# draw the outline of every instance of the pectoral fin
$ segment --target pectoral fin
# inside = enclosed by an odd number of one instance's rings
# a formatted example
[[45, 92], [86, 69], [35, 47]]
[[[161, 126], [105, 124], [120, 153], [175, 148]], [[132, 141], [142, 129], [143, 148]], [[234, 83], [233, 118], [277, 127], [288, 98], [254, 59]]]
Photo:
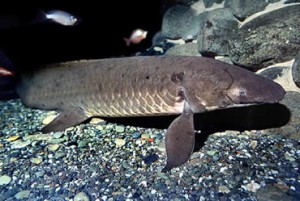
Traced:
[[75, 109], [65, 111], [63, 112], [41, 130], [44, 133], [61, 131], [64, 130], [69, 127], [74, 126], [81, 123], [89, 118], [90, 117], [87, 117], [81, 109], [73, 108]]
[[163, 168], [162, 172], [166, 172], [170, 170], [174, 167], [179, 166], [187, 162], [191, 155], [194, 147], [195, 141], [194, 125], [193, 118], [193, 113], [188, 103], [185, 101], [184, 109], [183, 113], [172, 122], [167, 131], [165, 140], [167, 157], [167, 165]]

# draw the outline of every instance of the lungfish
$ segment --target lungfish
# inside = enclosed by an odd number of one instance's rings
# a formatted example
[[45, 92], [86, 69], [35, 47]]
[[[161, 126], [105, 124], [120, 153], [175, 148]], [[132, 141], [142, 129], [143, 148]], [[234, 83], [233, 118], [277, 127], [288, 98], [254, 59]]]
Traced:
[[56, 110], [61, 114], [43, 128], [42, 132], [60, 131], [72, 126], [77, 125], [94, 116], [107, 117], [131, 117], [165, 115], [180, 115], [169, 125], [165, 138], [167, 161], [163, 171], [167, 171], [188, 161], [192, 153], [195, 141], [193, 114], [213, 110], [259, 103], [275, 103], [283, 99], [285, 92], [280, 85], [268, 79], [236, 66], [224, 63], [210, 58], [181, 56], [156, 56], [142, 57], [113, 58], [96, 60], [86, 60], [67, 62], [48, 65], [35, 72], [22, 76], [21, 82], [16, 89], [24, 105], [34, 108], [49, 110]]

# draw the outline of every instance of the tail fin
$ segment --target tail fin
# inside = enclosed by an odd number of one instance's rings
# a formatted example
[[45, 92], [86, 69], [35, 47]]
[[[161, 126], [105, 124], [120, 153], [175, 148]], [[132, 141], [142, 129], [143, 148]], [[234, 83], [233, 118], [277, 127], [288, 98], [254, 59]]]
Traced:
[[123, 38], [126, 44], [126, 46], [129, 46], [131, 42], [130, 39], [126, 38]]

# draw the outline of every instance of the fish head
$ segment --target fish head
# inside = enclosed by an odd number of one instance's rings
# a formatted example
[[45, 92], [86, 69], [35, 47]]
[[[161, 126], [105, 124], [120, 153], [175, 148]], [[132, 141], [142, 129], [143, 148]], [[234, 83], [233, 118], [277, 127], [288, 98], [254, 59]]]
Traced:
[[230, 76], [232, 80], [232, 84], [230, 86], [226, 91], [226, 96], [235, 104], [245, 104], [268, 103], [276, 103], [283, 99], [286, 92], [285, 91], [282, 86], [275, 82], [269, 79], [256, 74], [245, 69], [239, 67], [231, 66], [225, 69]]

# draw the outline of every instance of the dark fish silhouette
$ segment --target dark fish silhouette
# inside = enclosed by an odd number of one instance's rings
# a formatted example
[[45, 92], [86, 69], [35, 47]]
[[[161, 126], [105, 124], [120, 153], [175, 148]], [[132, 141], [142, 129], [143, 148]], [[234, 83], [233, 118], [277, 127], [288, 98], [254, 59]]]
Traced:
[[34, 73], [22, 76], [22, 80], [16, 90], [26, 106], [42, 109], [59, 111], [60, 115], [41, 130], [44, 132], [59, 131], [81, 123], [89, 118], [94, 116], [111, 117], [140, 116], [147, 116], [180, 114], [169, 126], [166, 136], [166, 142], [167, 164], [162, 171], [167, 171], [184, 163], [190, 158], [195, 142], [193, 114], [212, 110], [258, 103], [274, 103], [283, 99], [285, 91], [279, 84], [241, 68], [208, 58], [200, 57], [174, 56], [154, 56], [150, 57], [132, 57], [68, 62], [49, 65]]

